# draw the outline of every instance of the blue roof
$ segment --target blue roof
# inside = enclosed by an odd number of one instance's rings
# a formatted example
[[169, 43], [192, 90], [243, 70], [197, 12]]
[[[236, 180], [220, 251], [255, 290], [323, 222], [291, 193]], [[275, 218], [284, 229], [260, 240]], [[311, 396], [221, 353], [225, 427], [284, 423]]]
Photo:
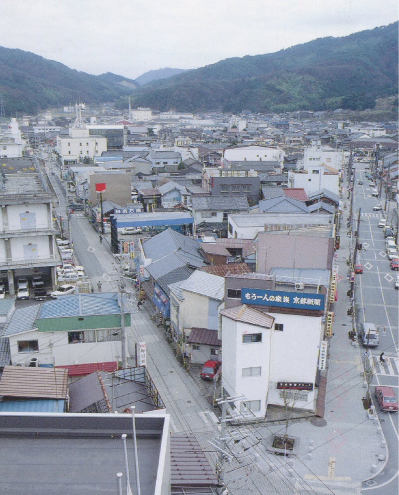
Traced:
[[51, 413], [63, 413], [65, 408], [65, 400], [57, 399], [46, 399], [44, 400], [28, 400], [6, 401], [0, 402], [0, 412], [28, 412]]
[[119, 314], [120, 312], [120, 308], [118, 302], [118, 294], [114, 293], [96, 293], [94, 294], [81, 294], [68, 296], [64, 296], [55, 300], [46, 302], [42, 304], [37, 316], [37, 319], [61, 317], [98, 315]]
[[31, 330], [35, 327], [35, 321], [37, 317], [38, 312], [40, 308], [40, 305], [34, 305], [19, 309], [15, 311], [2, 336], [3, 337]]

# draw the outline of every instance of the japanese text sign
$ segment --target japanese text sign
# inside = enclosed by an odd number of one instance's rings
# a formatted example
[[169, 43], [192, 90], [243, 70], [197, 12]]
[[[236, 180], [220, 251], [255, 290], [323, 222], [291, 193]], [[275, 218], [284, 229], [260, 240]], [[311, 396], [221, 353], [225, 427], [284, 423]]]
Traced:
[[241, 291], [241, 302], [245, 304], [280, 307], [311, 310], [319, 311], [324, 309], [324, 295], [318, 294], [276, 291], [268, 290], [243, 288]]

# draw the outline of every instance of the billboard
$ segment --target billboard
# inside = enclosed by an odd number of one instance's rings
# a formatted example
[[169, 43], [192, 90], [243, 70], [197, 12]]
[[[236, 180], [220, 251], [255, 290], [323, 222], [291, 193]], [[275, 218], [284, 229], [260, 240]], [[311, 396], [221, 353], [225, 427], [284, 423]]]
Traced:
[[271, 306], [289, 308], [319, 311], [324, 309], [324, 295], [299, 292], [291, 292], [243, 288], [241, 291], [241, 303], [246, 304], [265, 306]]

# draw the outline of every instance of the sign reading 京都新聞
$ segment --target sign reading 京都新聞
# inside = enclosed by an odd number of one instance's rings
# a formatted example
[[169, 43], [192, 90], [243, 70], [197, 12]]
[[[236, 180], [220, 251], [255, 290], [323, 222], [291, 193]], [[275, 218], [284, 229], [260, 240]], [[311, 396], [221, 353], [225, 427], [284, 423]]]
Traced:
[[243, 288], [241, 291], [241, 302], [245, 304], [282, 307], [288, 308], [303, 309], [319, 311], [324, 309], [324, 295], [298, 292], [288, 292], [257, 289], [251, 289]]

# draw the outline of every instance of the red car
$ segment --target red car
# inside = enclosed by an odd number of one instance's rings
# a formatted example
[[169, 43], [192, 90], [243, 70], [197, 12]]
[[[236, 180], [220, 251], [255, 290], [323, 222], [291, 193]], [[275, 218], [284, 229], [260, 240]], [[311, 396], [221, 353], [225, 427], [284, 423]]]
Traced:
[[398, 401], [393, 391], [390, 387], [384, 386], [375, 386], [375, 396], [377, 400], [382, 411], [389, 412], [398, 412]]
[[218, 361], [209, 360], [204, 363], [204, 364], [200, 374], [201, 378], [206, 379], [212, 380], [216, 374], [222, 362]]
[[363, 272], [363, 266], [361, 264], [357, 264], [354, 266], [354, 270], [355, 274], [362, 274]]
[[399, 270], [399, 259], [396, 258], [392, 260], [390, 264], [391, 270]]

